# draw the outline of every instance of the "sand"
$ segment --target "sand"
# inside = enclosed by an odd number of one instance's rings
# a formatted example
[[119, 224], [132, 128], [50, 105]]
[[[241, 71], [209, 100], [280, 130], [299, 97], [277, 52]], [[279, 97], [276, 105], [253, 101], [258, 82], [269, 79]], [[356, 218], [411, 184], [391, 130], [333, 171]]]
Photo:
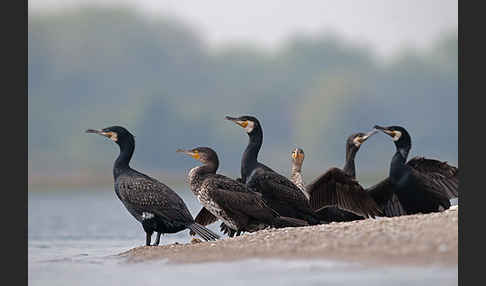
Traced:
[[171, 263], [193, 263], [231, 261], [256, 258], [299, 259], [328, 259], [362, 263], [366, 264], [433, 265], [453, 266], [458, 264], [458, 215], [457, 206], [440, 213], [410, 215], [391, 218], [381, 218], [358, 221], [294, 228], [268, 229], [234, 238], [225, 238], [218, 241], [167, 245], [154, 247], [141, 246], [120, 254], [128, 262], [140, 262], [157, 259], [164, 259]]

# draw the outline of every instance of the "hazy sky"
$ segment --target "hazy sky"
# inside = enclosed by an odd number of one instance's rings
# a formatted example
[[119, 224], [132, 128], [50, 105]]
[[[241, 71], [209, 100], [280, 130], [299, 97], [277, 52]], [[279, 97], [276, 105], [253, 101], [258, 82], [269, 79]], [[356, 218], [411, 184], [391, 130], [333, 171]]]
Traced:
[[442, 33], [448, 31], [457, 31], [458, 13], [458, 1], [448, 0], [316, 0], [299, 1], [253, 0], [238, 1], [222, 0], [97, 0], [29, 0], [29, 10], [36, 11], [43, 9], [63, 8], [84, 3], [95, 3], [104, 5], [130, 4], [149, 14], [167, 14], [175, 16], [189, 23], [207, 37], [210, 44], [217, 46], [235, 41], [248, 41], [258, 45], [270, 48], [276, 47], [291, 34], [298, 33], [315, 34], [321, 32], [334, 32], [349, 40], [370, 45], [381, 55], [390, 56], [399, 48], [404, 46], [422, 48], [426, 47]]

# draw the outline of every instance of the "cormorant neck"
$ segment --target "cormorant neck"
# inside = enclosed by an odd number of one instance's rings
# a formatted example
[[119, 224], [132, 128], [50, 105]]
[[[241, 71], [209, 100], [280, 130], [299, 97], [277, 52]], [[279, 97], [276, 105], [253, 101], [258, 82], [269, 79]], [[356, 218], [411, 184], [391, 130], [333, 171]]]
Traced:
[[263, 142], [263, 134], [260, 128], [255, 128], [251, 134], [249, 134], [249, 141], [247, 146], [243, 154], [241, 164], [241, 173], [242, 181], [246, 183], [246, 179], [257, 166], [258, 161], [257, 160], [258, 154]]
[[219, 162], [209, 162], [205, 164], [201, 166], [202, 167], [198, 170], [200, 174], [204, 175], [207, 174], [215, 174], [219, 166]]
[[398, 181], [401, 177], [403, 174], [403, 168], [405, 167], [407, 158], [408, 156], [409, 148], [397, 148], [397, 150], [392, 159], [390, 169], [390, 178], [394, 181]]
[[294, 163], [292, 165], [291, 176], [291, 180], [306, 196], [307, 197], [309, 196], [305, 190], [305, 185], [301, 171], [302, 166], [298, 164]]
[[191, 170], [192, 173], [197, 176], [204, 176], [208, 174], [215, 174], [218, 168], [218, 162], [210, 162], [203, 165], [199, 166], [198, 166], [192, 169]]
[[396, 162], [401, 164], [405, 164], [407, 159], [410, 148], [411, 147], [398, 147], [394, 156], [392, 160], [392, 162]]
[[356, 174], [355, 169], [355, 157], [357, 153], [358, 149], [359, 148], [347, 148], [346, 153], [346, 157], [345, 164], [343, 170], [346, 174], [351, 176], [351, 177], [355, 178]]
[[129, 163], [131, 159], [134, 152], [135, 144], [134, 140], [133, 142], [128, 141], [128, 142], [119, 143], [120, 151], [119, 155], [115, 161], [113, 169], [113, 171], [115, 179], [117, 178], [119, 174], [123, 172], [125, 170], [129, 169]]
[[217, 165], [213, 164], [206, 164], [204, 165], [195, 167], [191, 169], [188, 175], [188, 183], [190, 184], [191, 190], [194, 194], [197, 194], [200, 186], [203, 181], [205, 176], [209, 174], [215, 174], [218, 167]]
[[302, 168], [302, 165], [300, 165], [296, 163], [293, 162], [292, 165], [291, 172], [292, 174], [296, 173], [300, 173]]

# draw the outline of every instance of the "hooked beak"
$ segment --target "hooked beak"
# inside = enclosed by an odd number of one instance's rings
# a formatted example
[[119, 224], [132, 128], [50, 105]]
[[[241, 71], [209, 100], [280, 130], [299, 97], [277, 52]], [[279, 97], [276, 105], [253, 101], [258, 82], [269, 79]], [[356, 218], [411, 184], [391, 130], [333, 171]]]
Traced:
[[229, 116], [225, 116], [225, 119], [228, 120], [233, 121], [234, 122], [238, 120], [238, 118], [231, 117]]
[[194, 159], [199, 160], [200, 156], [199, 154], [192, 151], [191, 150], [177, 149], [176, 152], [183, 153], [194, 158]]
[[296, 150], [292, 151], [291, 158], [295, 161], [303, 161], [304, 156], [303, 152], [301, 153], [300, 154], [299, 149], [294, 149]]
[[378, 132], [379, 131], [375, 129], [371, 131], [365, 134], [365, 135], [360, 138], [360, 143], [363, 143], [364, 142], [372, 136]]
[[84, 132], [88, 133], [92, 133], [104, 136], [111, 139], [112, 134], [108, 132], [104, 132], [100, 130], [90, 129], [88, 129]]
[[84, 132], [89, 133], [96, 133], [94, 134], [104, 135], [101, 133], [104, 133], [100, 130], [90, 129], [88, 129]]
[[231, 117], [229, 116], [225, 116], [225, 119], [233, 122], [239, 125], [245, 129], [248, 124], [248, 122], [247, 121], [243, 121], [238, 118]]
[[93, 133], [104, 136], [116, 142], [118, 140], [118, 136], [116, 132], [106, 132], [99, 130], [89, 129], [84, 132], [89, 133]]
[[295, 160], [297, 156], [297, 154], [294, 150], [294, 153], [293, 151], [291, 155], [292, 159], [294, 159]]
[[389, 130], [386, 128], [381, 126], [375, 125], [374, 128], [375, 130], [380, 131], [388, 135], [393, 137], [395, 135], [394, 131], [390, 130]]

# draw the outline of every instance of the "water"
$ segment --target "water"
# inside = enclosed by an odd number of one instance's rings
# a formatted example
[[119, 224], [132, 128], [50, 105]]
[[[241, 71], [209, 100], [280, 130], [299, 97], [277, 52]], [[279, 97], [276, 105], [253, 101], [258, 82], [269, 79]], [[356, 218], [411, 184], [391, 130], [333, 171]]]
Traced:
[[[111, 188], [95, 190], [75, 190], [63, 192], [30, 192], [28, 202], [28, 261], [28, 273], [29, 285], [157, 285], [177, 283], [177, 286], [190, 285], [226, 284], [237, 285], [262, 285], [270, 283], [274, 285], [320, 285], [325, 282], [335, 285], [354, 285], [358, 283], [366, 285], [388, 285], [395, 283], [402, 285], [423, 285], [428, 284], [457, 285], [457, 267], [374, 267], [333, 261], [299, 260], [290, 261], [274, 260], [259, 260], [255, 259], [236, 262], [171, 265], [162, 260], [142, 263], [129, 263], [115, 255], [122, 252], [145, 243], [145, 235], [140, 224], [126, 211]], [[169, 234], [161, 237], [161, 244], [169, 244], [174, 242], [187, 243], [191, 238], [186, 230], [175, 234]], [[199, 211], [200, 205], [188, 191], [178, 190], [194, 216]], [[219, 224], [213, 224], [209, 228], [218, 232]]]

